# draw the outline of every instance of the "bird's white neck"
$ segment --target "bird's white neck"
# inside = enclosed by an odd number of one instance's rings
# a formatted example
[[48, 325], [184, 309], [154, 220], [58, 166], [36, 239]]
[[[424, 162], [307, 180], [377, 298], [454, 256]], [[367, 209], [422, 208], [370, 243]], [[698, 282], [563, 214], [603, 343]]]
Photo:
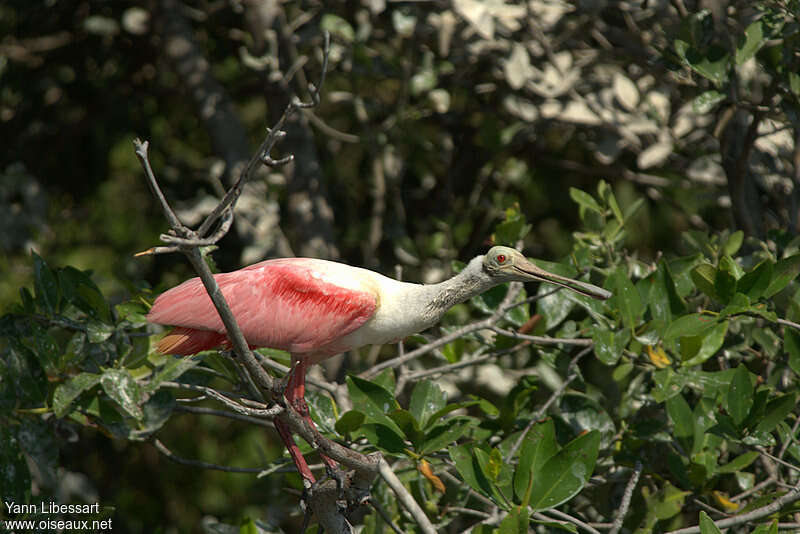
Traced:
[[432, 318], [435, 323], [449, 308], [483, 292], [498, 284], [497, 280], [492, 280], [482, 269], [483, 257], [479, 256], [473, 259], [461, 272], [450, 278], [439, 283], [421, 286], [420, 290], [425, 301], [425, 308], [424, 315]]

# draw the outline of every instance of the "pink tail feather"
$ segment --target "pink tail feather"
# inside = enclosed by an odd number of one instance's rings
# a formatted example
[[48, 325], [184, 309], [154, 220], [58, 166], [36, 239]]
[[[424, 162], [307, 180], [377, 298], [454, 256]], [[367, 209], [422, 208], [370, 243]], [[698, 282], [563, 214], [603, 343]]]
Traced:
[[229, 344], [226, 335], [217, 332], [180, 327], [175, 327], [172, 331], [165, 335], [156, 345], [157, 350], [164, 354], [187, 356], [206, 350]]

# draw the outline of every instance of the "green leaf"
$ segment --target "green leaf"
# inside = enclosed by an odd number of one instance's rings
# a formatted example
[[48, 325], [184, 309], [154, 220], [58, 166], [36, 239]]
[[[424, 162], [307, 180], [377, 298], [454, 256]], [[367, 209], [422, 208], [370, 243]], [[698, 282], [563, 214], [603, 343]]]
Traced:
[[499, 525], [498, 534], [527, 534], [529, 531], [529, 521], [530, 519], [527, 507], [523, 507], [513, 507]]
[[713, 82], [718, 86], [728, 79], [728, 70], [730, 63], [730, 56], [724, 47], [712, 45], [702, 50], [692, 47], [687, 50], [684, 57], [689, 66], [697, 73]]
[[470, 429], [477, 425], [477, 419], [465, 416], [458, 416], [448, 419], [440, 424], [434, 426], [425, 432], [421, 448], [419, 449], [420, 454], [429, 454], [440, 450], [457, 440], [467, 433]]
[[773, 263], [768, 260], [764, 260], [757, 265], [743, 276], [738, 282], [737, 287], [737, 291], [743, 293], [752, 301], [758, 300], [764, 293], [771, 282], [773, 269]]
[[532, 479], [538, 476], [546, 462], [558, 452], [559, 448], [555, 438], [555, 428], [552, 418], [533, 426], [525, 437], [520, 452], [518, 464], [514, 474], [514, 490], [520, 502], [527, 493]]
[[767, 41], [769, 37], [765, 34], [764, 19], [759, 19], [750, 24], [746, 29], [743, 35], [739, 39], [736, 52], [736, 64], [741, 65], [747, 61], [755, 55]]
[[100, 381], [102, 387], [108, 396], [113, 400], [128, 414], [132, 417], [138, 420], [142, 420], [143, 414], [140, 404], [142, 399], [142, 391], [138, 384], [127, 369], [107, 369], [103, 374]]
[[112, 325], [96, 320], [90, 320], [87, 324], [87, 336], [90, 343], [98, 344], [107, 340], [114, 332], [114, 328]]
[[670, 419], [673, 423], [675, 436], [680, 438], [691, 437], [694, 433], [694, 427], [692, 411], [688, 404], [682, 395], [679, 394], [672, 397], [666, 401], [666, 408]]
[[697, 336], [702, 334], [716, 326], [716, 319], [708, 315], [697, 313], [681, 316], [668, 326], [664, 336], [665, 341], [673, 340], [680, 337]]
[[787, 327], [784, 331], [784, 347], [789, 355], [789, 367], [798, 375], [800, 375], [800, 332], [792, 328]]
[[598, 359], [605, 365], [615, 365], [621, 356], [623, 347], [619, 347], [616, 338], [614, 331], [599, 326], [593, 331], [592, 338], [594, 345], [594, 352]]
[[701, 364], [717, 353], [718, 350], [722, 347], [729, 324], [728, 319], [720, 322], [704, 333], [700, 337], [700, 346], [697, 352], [690, 358], [682, 363], [682, 366], [688, 367]]
[[709, 90], [699, 95], [692, 100], [692, 108], [695, 113], [702, 114], [710, 113], [719, 103], [725, 100], [726, 96], [724, 93], [716, 90]]
[[757, 451], [749, 451], [738, 456], [726, 464], [721, 466], [716, 469], [716, 474], [729, 474], [746, 468], [754, 461], [758, 458], [760, 453]]
[[624, 270], [621, 266], [610, 276], [607, 282], [607, 287], [609, 287], [614, 295], [612, 298], [612, 306], [616, 305], [622, 316], [622, 320], [626, 327], [632, 330], [637, 327], [644, 311], [644, 306], [639, 292], [631, 282]]
[[359, 410], [365, 414], [367, 422], [381, 424], [386, 426], [398, 435], [402, 435], [402, 431], [392, 419], [385, 414], [400, 408], [393, 394], [379, 385], [353, 375], [349, 375], [346, 379], [349, 393], [354, 406], [357, 406]]
[[186, 372], [199, 364], [201, 360], [193, 357], [173, 357], [169, 356], [164, 366], [157, 372], [153, 376], [145, 386], [145, 391], [149, 393], [158, 389], [163, 382], [171, 382], [182, 376]]
[[685, 497], [692, 493], [687, 491], [681, 491], [670, 483], [666, 482], [665, 486], [657, 491], [656, 493], [645, 497], [646, 505], [649, 513], [653, 515], [656, 519], [662, 520], [669, 519], [681, 512], [685, 501]]
[[535, 511], [551, 508], [569, 500], [583, 488], [593, 472], [599, 449], [601, 434], [597, 431], [591, 431], [576, 438], [569, 443], [560, 451], [546, 462], [538, 476], [534, 476], [530, 504]]
[[349, 410], [343, 414], [335, 424], [335, 428], [338, 433], [345, 435], [358, 429], [363, 423], [365, 419], [365, 413], [355, 410]]
[[730, 235], [727, 240], [722, 249], [723, 254], [727, 256], [733, 256], [740, 248], [743, 242], [744, 235], [743, 231], [739, 230]]
[[36, 299], [49, 314], [53, 314], [57, 311], [60, 297], [58, 283], [56, 277], [45, 261], [39, 255], [33, 252], [34, 264], [34, 286]]
[[450, 457], [463, 480], [476, 491], [488, 497], [491, 493], [490, 483], [483, 473], [474, 456], [473, 457], [471, 446], [465, 444], [451, 447], [447, 450]]
[[355, 32], [352, 26], [344, 19], [336, 15], [330, 14], [326, 14], [321, 17], [320, 24], [320, 29], [328, 32], [333, 36], [337, 37], [348, 43], [355, 41]]
[[701, 534], [722, 534], [720, 530], [714, 523], [705, 511], [700, 511], [699, 523]]
[[148, 438], [160, 429], [169, 419], [175, 406], [175, 400], [171, 392], [166, 390], [159, 390], [146, 401], [142, 406], [143, 416], [139, 426], [129, 434], [129, 439], [134, 440], [143, 440]]
[[667, 325], [671, 323], [674, 317], [685, 313], [686, 305], [682, 298], [678, 294], [674, 279], [667, 263], [663, 259], [659, 262], [658, 270], [649, 277], [643, 281], [652, 284], [651, 290], [649, 294], [649, 307], [654, 319], [660, 320], [663, 324]]
[[531, 225], [527, 224], [524, 216], [516, 208], [512, 207], [505, 210], [505, 219], [495, 227], [494, 238], [496, 244], [514, 247], [518, 241], [524, 238], [530, 231]]
[[730, 384], [726, 399], [727, 410], [735, 423], [739, 425], [744, 421], [748, 414], [753, 403], [753, 388], [748, 369], [745, 365], [741, 364], [736, 368]]
[[393, 428], [387, 426], [379, 423], [365, 423], [359, 429], [372, 445], [386, 453], [401, 457], [406, 455], [405, 451], [407, 447], [403, 436]]
[[424, 380], [417, 383], [412, 391], [409, 407], [409, 410], [419, 423], [420, 427], [424, 428], [432, 415], [442, 409], [446, 404], [447, 397], [446, 393], [442, 391], [439, 385], [429, 380]]
[[715, 287], [716, 269], [711, 264], [703, 263], [696, 266], [691, 272], [691, 278], [698, 290], [715, 300], [719, 300], [719, 297], [716, 292]]
[[83, 372], [73, 377], [66, 382], [57, 386], [53, 394], [53, 399], [52, 403], [54, 412], [57, 417], [62, 417], [68, 412], [71, 405], [76, 398], [83, 392], [91, 388], [100, 383], [101, 375]]
[[773, 399], [766, 405], [764, 417], [758, 423], [756, 427], [756, 432], [768, 433], [775, 429], [794, 409], [796, 402], [796, 397], [794, 393], [789, 393]]
[[570, 196], [574, 202], [575, 202], [579, 205], [581, 213], [581, 218], [583, 218], [583, 210], [589, 210], [601, 215], [605, 212], [604, 211], [593, 197], [589, 194], [579, 189], [571, 187], [569, 191]]
[[786, 287], [790, 282], [796, 278], [800, 272], [800, 254], [798, 254], [778, 261], [774, 266], [772, 279], [768, 287], [764, 292], [763, 297], [768, 299]]

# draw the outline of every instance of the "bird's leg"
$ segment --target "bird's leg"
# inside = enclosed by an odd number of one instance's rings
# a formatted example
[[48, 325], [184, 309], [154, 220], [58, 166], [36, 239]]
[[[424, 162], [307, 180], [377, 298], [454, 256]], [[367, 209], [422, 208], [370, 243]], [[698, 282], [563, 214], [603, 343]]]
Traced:
[[[297, 412], [307, 421], [314, 432], [319, 436], [319, 431], [310, 416], [309, 409], [304, 397], [305, 391], [305, 376], [308, 363], [303, 359], [293, 357], [293, 368], [290, 372], [291, 375], [287, 384], [285, 396]], [[340, 469], [335, 461], [324, 454], [320, 452], [320, 456], [325, 464], [327, 475], [336, 482], [338, 491], [340, 495], [344, 492], [345, 473]]]
[[305, 481], [304, 486], [312, 487], [316, 480], [311, 471], [299, 448], [294, 440], [291, 432], [288, 426], [282, 421], [276, 418], [274, 423], [277, 430], [288, 450], [299, 472]]

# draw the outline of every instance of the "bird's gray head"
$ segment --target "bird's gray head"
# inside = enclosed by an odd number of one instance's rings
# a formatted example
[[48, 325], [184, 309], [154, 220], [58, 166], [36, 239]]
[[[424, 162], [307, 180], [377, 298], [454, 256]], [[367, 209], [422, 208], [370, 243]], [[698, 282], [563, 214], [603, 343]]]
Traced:
[[521, 253], [513, 248], [502, 246], [496, 246], [491, 248], [483, 258], [482, 263], [483, 271], [492, 279], [500, 283], [511, 281], [527, 282], [532, 281], [541, 281], [557, 285], [586, 296], [604, 300], [612, 296], [610, 292], [588, 283], [568, 278], [552, 273], [540, 268], [531, 262]]

